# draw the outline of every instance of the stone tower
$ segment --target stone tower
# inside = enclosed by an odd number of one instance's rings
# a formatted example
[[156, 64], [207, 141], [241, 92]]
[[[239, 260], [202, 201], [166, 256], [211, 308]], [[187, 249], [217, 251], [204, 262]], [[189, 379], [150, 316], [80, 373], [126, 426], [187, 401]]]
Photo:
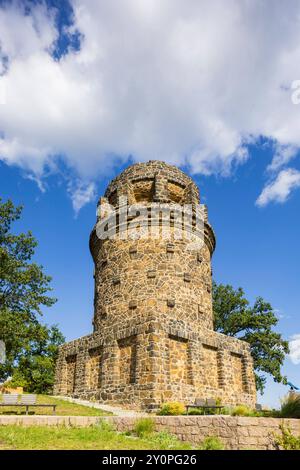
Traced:
[[213, 332], [211, 257], [215, 247], [215, 236], [207, 218], [206, 207], [201, 207], [198, 189], [193, 180], [177, 168], [158, 161], [150, 161], [129, 167], [110, 183], [103, 198], [99, 201], [97, 222], [90, 236], [90, 247], [95, 266], [94, 333], [61, 346], [57, 364], [55, 393], [136, 407], [150, 410], [158, 408], [162, 402], [175, 401], [190, 403], [196, 398], [220, 398], [224, 404], [246, 403], [254, 406], [256, 396], [252, 361], [248, 343]]

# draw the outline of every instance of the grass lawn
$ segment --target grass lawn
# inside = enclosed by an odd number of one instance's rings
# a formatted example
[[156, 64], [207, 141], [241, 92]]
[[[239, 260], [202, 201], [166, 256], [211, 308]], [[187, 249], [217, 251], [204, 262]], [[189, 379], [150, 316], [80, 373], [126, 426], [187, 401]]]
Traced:
[[[73, 403], [45, 395], [38, 395], [37, 403], [52, 404], [57, 404], [56, 413], [57, 416], [95, 416], [108, 415], [113, 414], [102, 410]], [[25, 414], [25, 407], [0, 407], [0, 414]], [[29, 414], [46, 415], [52, 415], [52, 409], [44, 407], [31, 407], [29, 413]], [[0, 444], [1, 447], [1, 441]]]
[[172, 449], [177, 450], [192, 449], [191, 445], [180, 441], [175, 437], [166, 432], [157, 433], [153, 432], [148, 433], [139, 437], [134, 433], [118, 433], [112, 429], [108, 423], [103, 422], [98, 425], [84, 428], [70, 427], [57, 427], [35, 426], [30, 427], [14, 426], [0, 426], [0, 449], [23, 450], [35, 449], [36, 450], [57, 450], [61, 449], [80, 450], [155, 450], [163, 450]]

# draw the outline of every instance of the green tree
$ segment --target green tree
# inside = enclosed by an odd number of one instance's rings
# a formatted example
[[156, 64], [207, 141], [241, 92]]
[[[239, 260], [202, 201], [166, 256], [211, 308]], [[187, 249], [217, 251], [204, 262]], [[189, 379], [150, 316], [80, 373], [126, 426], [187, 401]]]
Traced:
[[31, 342], [31, 347], [26, 349], [18, 361], [18, 365], [14, 368], [11, 380], [9, 382], [10, 387], [23, 386], [27, 392], [46, 393], [51, 390], [54, 382], [55, 361], [56, 361], [58, 351], [58, 347], [64, 342], [64, 338], [62, 334], [56, 326], [48, 327], [43, 325], [39, 325], [39, 330], [38, 341]]
[[215, 330], [229, 336], [233, 336], [248, 342], [251, 348], [251, 352], [254, 362], [257, 390], [263, 392], [266, 380], [266, 373], [271, 375], [275, 382], [279, 382], [286, 383], [286, 377], [281, 375], [281, 368], [283, 364], [285, 356], [289, 351], [288, 342], [282, 339], [282, 335], [273, 330], [279, 322], [271, 305], [259, 296], [252, 307], [246, 298], [243, 289], [239, 288], [236, 291], [231, 285], [217, 285], [214, 281], [213, 286], [213, 302], [214, 322]]
[[[48, 296], [51, 278], [43, 273], [43, 267], [31, 262], [37, 243], [31, 232], [16, 235], [11, 232], [11, 225], [20, 218], [22, 211], [22, 206], [16, 207], [10, 199], [4, 203], [0, 197], [0, 339], [4, 341], [6, 346], [6, 362], [0, 366], [0, 381], [4, 381], [18, 370], [24, 361], [29, 365], [29, 357], [35, 358], [36, 365], [48, 356], [52, 364], [55, 357], [55, 348], [64, 340], [56, 327], [49, 328], [38, 321], [42, 315], [42, 307], [49, 307], [55, 303], [56, 299]], [[39, 350], [42, 357], [37, 361]], [[21, 369], [25, 375], [25, 370]]]

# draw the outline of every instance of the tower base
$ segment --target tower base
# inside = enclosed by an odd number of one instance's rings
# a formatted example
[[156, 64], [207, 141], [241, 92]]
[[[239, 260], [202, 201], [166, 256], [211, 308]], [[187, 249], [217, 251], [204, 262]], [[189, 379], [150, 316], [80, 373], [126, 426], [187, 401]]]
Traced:
[[177, 401], [187, 404], [193, 403], [196, 398], [211, 398], [218, 399], [224, 405], [246, 404], [254, 408], [256, 401], [256, 393], [252, 359], [248, 344], [235, 338], [229, 337], [211, 330], [192, 331], [182, 322], [170, 322], [164, 326], [156, 319], [151, 318], [147, 322], [134, 327], [124, 324], [122, 329], [118, 328], [114, 331], [98, 332], [65, 344], [60, 348], [57, 362], [55, 394], [90, 400], [150, 411], [158, 409], [163, 402]]

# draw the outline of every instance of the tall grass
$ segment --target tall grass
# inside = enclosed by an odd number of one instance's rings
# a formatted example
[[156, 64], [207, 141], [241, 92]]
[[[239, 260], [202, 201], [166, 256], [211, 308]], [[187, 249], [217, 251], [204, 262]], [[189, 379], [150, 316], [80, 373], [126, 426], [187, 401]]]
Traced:
[[153, 432], [147, 433], [140, 437], [114, 431], [113, 427], [107, 422], [103, 421], [97, 425], [86, 427], [44, 426], [0, 426], [0, 448], [3, 449], [63, 450], [67, 449], [72, 450], [128, 450], [132, 449], [149, 450], [183, 450], [192, 448], [190, 443], [180, 441], [174, 436], [165, 431], [157, 433]]
[[290, 394], [282, 400], [280, 416], [284, 418], [300, 418], [300, 394]]
[[198, 449], [201, 450], [224, 450], [224, 448], [225, 448], [223, 443], [219, 438], [215, 436], [210, 436], [212, 437], [206, 437], [201, 444]]
[[143, 437], [148, 435], [154, 432], [154, 421], [150, 418], [142, 418], [136, 421], [134, 426], [133, 431], [138, 437]]

